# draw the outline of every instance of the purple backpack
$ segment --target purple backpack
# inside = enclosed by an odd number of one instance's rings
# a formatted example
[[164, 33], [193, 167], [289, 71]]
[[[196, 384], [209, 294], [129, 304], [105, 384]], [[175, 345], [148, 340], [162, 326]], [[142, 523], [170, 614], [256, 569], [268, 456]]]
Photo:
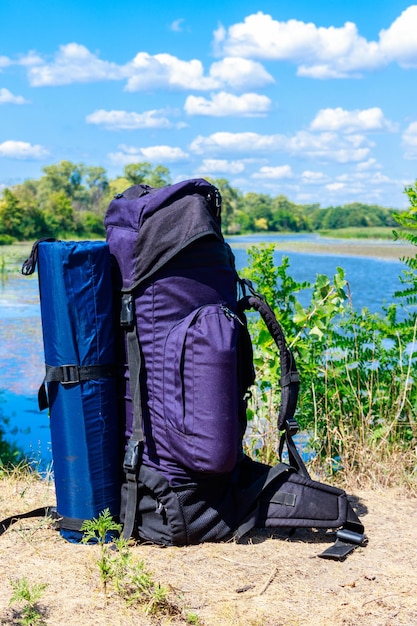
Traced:
[[[221, 233], [221, 198], [217, 189], [204, 179], [194, 179], [157, 189], [144, 185], [136, 185], [117, 195], [110, 204], [105, 219], [107, 240], [114, 263], [115, 296], [120, 316], [118, 345], [120, 411], [125, 427], [122, 445], [124, 452], [121, 516], [125, 537], [135, 535], [144, 540], [167, 545], [183, 545], [222, 540], [234, 534], [239, 538], [255, 526], [342, 528], [330, 558], [342, 558], [363, 540], [363, 527], [351, 508], [343, 491], [311, 480], [292, 440], [298, 426], [294, 419], [299, 383], [295, 364], [272, 310], [247, 282], [241, 280], [236, 273], [233, 254]], [[288, 448], [290, 463], [270, 467], [253, 461], [243, 454], [242, 442], [246, 427], [246, 397], [254, 379], [251, 342], [247, 329], [245, 311], [252, 307], [260, 312], [280, 351], [282, 388], [278, 427]]]

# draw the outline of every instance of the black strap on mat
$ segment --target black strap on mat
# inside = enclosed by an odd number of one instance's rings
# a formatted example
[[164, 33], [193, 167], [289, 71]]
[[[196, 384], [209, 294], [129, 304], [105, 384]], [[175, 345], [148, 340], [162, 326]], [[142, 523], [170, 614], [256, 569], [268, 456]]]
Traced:
[[58, 240], [51, 238], [41, 238], [33, 244], [31, 252], [29, 256], [23, 263], [21, 270], [21, 274], [28, 276], [34, 273], [38, 259], [38, 249], [39, 243], [46, 242], [54, 242]]
[[113, 365], [92, 365], [80, 366], [76, 364], [70, 364], [59, 366], [51, 366], [46, 363], [46, 375], [38, 391], [38, 406], [41, 411], [45, 409], [49, 406], [48, 398], [46, 388], [47, 383], [52, 382], [58, 382], [65, 386], [79, 383], [83, 381], [97, 380], [114, 376], [115, 368]]
[[16, 522], [22, 519], [32, 518], [37, 517], [51, 517], [55, 522], [59, 517], [56, 511], [56, 507], [52, 506], [44, 506], [24, 513], [13, 515], [0, 521], [0, 535], [7, 531], [10, 526]]
[[0, 536], [8, 530], [14, 523], [23, 519], [26, 519], [38, 517], [49, 517], [52, 521], [55, 529], [63, 529], [71, 531], [80, 531], [82, 526], [86, 520], [77, 518], [68, 518], [59, 514], [55, 506], [45, 506], [23, 513], [13, 515], [0, 521]]

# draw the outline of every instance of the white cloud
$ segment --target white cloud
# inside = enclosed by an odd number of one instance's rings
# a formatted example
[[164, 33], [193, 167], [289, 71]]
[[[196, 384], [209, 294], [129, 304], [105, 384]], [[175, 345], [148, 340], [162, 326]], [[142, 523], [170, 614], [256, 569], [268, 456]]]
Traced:
[[218, 80], [220, 85], [227, 85], [235, 89], [259, 88], [275, 82], [274, 78], [270, 75], [260, 63], [252, 60], [238, 57], [226, 57], [220, 61], [213, 63], [210, 68], [210, 75], [213, 79]]
[[332, 161], [343, 163], [362, 161], [369, 157], [370, 143], [364, 136], [355, 134], [342, 136], [330, 132], [317, 134], [309, 133], [305, 131], [299, 131], [292, 136], [288, 136], [280, 134], [264, 135], [252, 132], [233, 133], [229, 132], [218, 132], [208, 136], [197, 136], [190, 145], [190, 150], [197, 154], [211, 154], [218, 155], [224, 153], [239, 154], [247, 152], [253, 153], [260, 153], [283, 152], [295, 156], [314, 159], [326, 162]]
[[276, 179], [293, 178], [293, 173], [291, 167], [288, 165], [284, 165], [282, 166], [262, 166], [259, 170], [252, 175], [252, 178], [259, 179]]
[[4, 88], [0, 88], [0, 104], [4, 104], [8, 103], [13, 104], [25, 104], [29, 102], [23, 97], [21, 96], [16, 96], [11, 93], [8, 89]]
[[402, 135], [403, 144], [406, 150], [405, 154], [405, 158], [410, 159], [417, 159], [417, 122], [411, 122]]
[[302, 182], [308, 184], [321, 184], [329, 180], [328, 176], [322, 172], [313, 171], [305, 170], [301, 175]]
[[376, 42], [368, 42], [359, 35], [355, 24], [347, 22], [341, 27], [318, 27], [314, 24], [293, 19], [286, 22], [275, 21], [270, 15], [259, 12], [245, 18], [244, 22], [232, 25], [226, 31], [222, 26], [215, 34], [215, 47], [219, 53], [235, 56], [291, 61], [299, 65], [299, 75], [311, 75], [315, 78], [336, 77], [343, 77], [354, 71], [377, 67], [381, 62], [381, 56]]
[[389, 61], [397, 61], [402, 67], [417, 67], [417, 40], [416, 36], [417, 22], [417, 5], [412, 5], [405, 10], [391, 25], [388, 29], [380, 31], [380, 49]]
[[339, 182], [333, 182], [335, 183], [330, 183], [325, 186], [327, 190], [332, 191], [339, 191], [345, 188], [345, 183]]
[[0, 157], [23, 160], [37, 160], [45, 157], [50, 153], [42, 146], [37, 144], [33, 145], [27, 142], [19, 141], [9, 140], [0, 144]]
[[368, 160], [357, 164], [355, 168], [359, 171], [365, 171], [375, 169], [380, 169], [381, 165], [377, 162], [375, 158], [369, 158]]
[[[201, 61], [197, 59], [185, 61], [167, 53], [151, 54], [141, 51], [131, 60], [122, 65], [102, 59], [83, 45], [74, 42], [60, 46], [52, 60], [43, 58], [33, 51], [22, 57], [18, 63], [27, 67], [29, 81], [32, 86], [50, 86], [113, 80], [126, 80], [125, 90], [132, 92], [163, 88], [168, 89], [208, 91], [225, 88], [240, 89], [258, 88], [275, 81], [259, 62], [238, 58], [226, 58], [211, 65], [207, 75]], [[5, 57], [0, 57], [0, 68], [2, 58], [5, 65], [12, 62]]]
[[378, 107], [360, 110], [358, 109], [349, 111], [339, 107], [335, 108], [326, 108], [320, 110], [310, 125], [310, 129], [316, 131], [341, 131], [349, 133], [359, 131], [363, 132], [381, 130], [385, 129], [390, 130], [394, 130], [395, 126], [390, 122], [384, 118], [383, 111]]
[[225, 159], [203, 159], [201, 165], [198, 169], [199, 173], [212, 174], [233, 174], [233, 175], [241, 173], [245, 170], [245, 164], [244, 160], [237, 160], [229, 161]]
[[129, 65], [130, 76], [126, 86], [126, 91], [140, 91], [159, 88], [188, 89], [202, 90], [215, 89], [219, 87], [219, 81], [210, 77], [204, 76], [204, 69], [201, 61], [194, 59], [190, 61], [184, 61], [172, 55], [164, 53], [153, 55], [140, 51]]
[[183, 30], [184, 18], [178, 18], [171, 23], [170, 28], [172, 31], [177, 32], [182, 32]]
[[164, 145], [141, 148], [123, 145], [119, 145], [119, 152], [109, 153], [108, 157], [111, 162], [117, 165], [125, 165], [129, 163], [134, 163], [144, 159], [154, 162], [163, 163], [168, 161], [172, 162], [184, 160], [188, 158], [188, 154], [178, 147], [173, 147]]
[[29, 65], [28, 73], [31, 86], [45, 86], [70, 84], [76, 82], [89, 82], [101, 80], [120, 80], [128, 74], [125, 66], [118, 66], [117, 64], [101, 60], [84, 46], [76, 43], [72, 43], [60, 46], [59, 50], [55, 55], [54, 61], [49, 64], [44, 61], [38, 64], [33, 63]]
[[0, 56], [0, 70], [1, 72], [1, 68], [7, 67], [12, 63], [10, 59], [8, 57], [4, 56]]
[[292, 62], [298, 66], [297, 75], [320, 79], [359, 76], [361, 72], [376, 69], [394, 61], [405, 67], [417, 67], [417, 39], [415, 35], [417, 28], [417, 5], [411, 5], [386, 30], [380, 30], [378, 41], [369, 41], [360, 35], [356, 25], [350, 21], [341, 26], [323, 27], [293, 19], [284, 22], [273, 19], [270, 15], [260, 12], [247, 16], [243, 22], [234, 24], [227, 28], [220, 26], [214, 34], [214, 48], [218, 55], [224, 55]]
[[109, 130], [129, 130], [151, 128], [170, 128], [173, 124], [163, 115], [161, 111], [155, 110], [146, 111], [142, 113], [130, 112], [119, 110], [114, 110], [108, 111], [101, 109], [94, 112], [86, 117], [86, 122], [90, 124], [102, 125]]
[[271, 106], [271, 102], [268, 97], [254, 93], [246, 93], [239, 96], [224, 92], [220, 92], [212, 95], [210, 100], [203, 97], [188, 96], [185, 103], [185, 110], [188, 115], [200, 115], [220, 117], [221, 116], [234, 116], [253, 117], [266, 115]]

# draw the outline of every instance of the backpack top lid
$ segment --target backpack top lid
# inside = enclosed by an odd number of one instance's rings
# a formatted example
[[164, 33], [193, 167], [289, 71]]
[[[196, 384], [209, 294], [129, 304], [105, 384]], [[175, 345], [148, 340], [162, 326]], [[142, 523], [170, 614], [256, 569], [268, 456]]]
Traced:
[[129, 291], [133, 289], [160, 269], [183, 249], [201, 237], [213, 236], [222, 242], [224, 241], [221, 231], [221, 197], [218, 189], [203, 179], [191, 179], [161, 188], [153, 188], [146, 185], [136, 185], [115, 196], [108, 208], [105, 218], [106, 236], [112, 254], [117, 258], [121, 271], [124, 291]]

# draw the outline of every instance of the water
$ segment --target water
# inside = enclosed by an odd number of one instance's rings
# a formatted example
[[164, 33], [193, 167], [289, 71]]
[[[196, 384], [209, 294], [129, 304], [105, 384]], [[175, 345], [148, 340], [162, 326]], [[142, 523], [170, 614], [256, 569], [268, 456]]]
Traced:
[[[44, 376], [44, 363], [37, 276], [25, 277], [16, 273], [0, 285], [0, 426], [4, 427], [6, 440], [16, 444], [43, 467], [51, 462], [51, 449], [48, 412], [39, 412], [37, 405], [37, 392]], [[394, 292], [400, 287], [399, 276], [404, 266], [401, 262], [364, 257], [342, 257], [330, 255], [317, 255], [280, 250], [275, 253], [275, 262], [279, 264], [283, 254], [290, 258], [289, 273], [297, 280], [314, 282], [317, 273], [322, 273], [332, 277], [338, 265], [344, 268], [349, 282], [354, 306], [357, 310], [366, 306], [372, 311], [381, 311], [382, 306], [392, 301]], [[232, 240], [232, 247], [236, 257], [237, 268], [241, 270], [247, 263], [247, 252], [242, 244], [277, 240], [276, 236], [251, 237], [246, 238], [240, 237]], [[296, 235], [290, 239], [315, 239], [315, 236]], [[281, 241], [290, 238], [282, 235]], [[6, 422], [2, 424], [1, 415]]]
[[[297, 281], [301, 282], [306, 281], [314, 283], [317, 274], [324, 274], [332, 278], [336, 273], [338, 267], [342, 267], [345, 272], [345, 277], [348, 281], [354, 308], [359, 311], [366, 306], [371, 312], [381, 312], [383, 306], [393, 302], [395, 292], [402, 288], [399, 277], [405, 267], [403, 263], [397, 260], [366, 257], [314, 254], [307, 254], [281, 248], [274, 253], [274, 262], [279, 266], [283, 256], [288, 256], [290, 263], [288, 273]], [[232, 239], [232, 248], [235, 256], [238, 270], [247, 265], [247, 248], [241, 247], [242, 243], [252, 243], [256, 245], [262, 242], [261, 238], [246, 236], [246, 237]], [[309, 241], [315, 240], [315, 236], [298, 235], [290, 240], [294, 241], [309, 237]], [[272, 242], [278, 239], [277, 235], [263, 238], [264, 242]], [[307, 304], [307, 293], [305, 303], [300, 293], [300, 300], [303, 304]], [[285, 241], [285, 236], [279, 236], [280, 242]]]

